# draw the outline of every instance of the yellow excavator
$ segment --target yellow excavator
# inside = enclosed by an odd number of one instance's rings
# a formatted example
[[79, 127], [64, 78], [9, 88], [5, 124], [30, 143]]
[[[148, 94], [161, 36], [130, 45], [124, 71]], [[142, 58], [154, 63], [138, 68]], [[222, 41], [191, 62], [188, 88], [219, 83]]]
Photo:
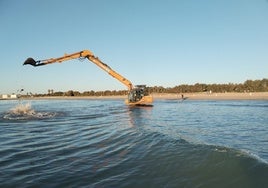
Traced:
[[56, 58], [52, 58], [48, 59], [35, 61], [33, 58], [29, 58], [22, 64], [24, 65], [41, 66], [58, 62], [59, 63], [70, 60], [75, 59], [83, 59], [87, 58], [90, 62], [92, 62], [105, 71], [113, 77], [125, 85], [128, 89], [128, 97], [125, 101], [126, 105], [137, 106], [152, 106], [153, 99], [151, 95], [149, 95], [146, 85], [138, 85], [134, 87], [130, 81], [118, 73], [114, 71], [111, 67], [104, 63], [90, 51], [88, 50], [84, 50], [82, 51], [70, 54], [65, 54], [64, 56]]

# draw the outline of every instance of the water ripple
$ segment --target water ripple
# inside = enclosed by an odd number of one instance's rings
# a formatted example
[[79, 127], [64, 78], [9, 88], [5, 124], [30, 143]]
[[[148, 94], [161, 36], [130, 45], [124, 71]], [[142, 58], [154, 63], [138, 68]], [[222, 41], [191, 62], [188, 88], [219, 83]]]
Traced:
[[[5, 108], [0, 111], [1, 117], [0, 127], [1, 131], [0, 144], [0, 187], [122, 187], [220, 187], [260, 187], [268, 185], [268, 180], [264, 175], [268, 173], [267, 154], [267, 130], [265, 113], [260, 106], [247, 108], [252, 102], [239, 105], [232, 105], [221, 102], [219, 110], [216, 102], [207, 102], [201, 101], [177, 103], [168, 101], [156, 102], [153, 108], [129, 108], [123, 105], [118, 101], [72, 101], [36, 101], [33, 108], [29, 106], [15, 110]], [[252, 118], [244, 114], [255, 113]], [[238, 110], [242, 105], [243, 111]], [[252, 132], [257, 135], [251, 137]], [[42, 117], [36, 115], [42, 113]], [[25, 119], [20, 119], [21, 115]]]

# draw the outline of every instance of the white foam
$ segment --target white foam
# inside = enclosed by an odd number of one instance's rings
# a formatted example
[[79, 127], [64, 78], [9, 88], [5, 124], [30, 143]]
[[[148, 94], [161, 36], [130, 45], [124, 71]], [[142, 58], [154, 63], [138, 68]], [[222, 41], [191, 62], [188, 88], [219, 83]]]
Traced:
[[13, 108], [9, 110], [9, 111], [4, 117], [4, 119], [15, 120], [25, 120], [38, 119], [42, 119], [51, 118], [55, 116], [56, 116], [57, 113], [51, 112], [37, 112], [33, 109], [32, 108], [30, 103], [23, 104], [21, 103], [19, 104]]
[[14, 115], [32, 115], [36, 114], [34, 110], [31, 108], [31, 104], [29, 103], [25, 103], [27, 104], [19, 104], [15, 107], [10, 110], [10, 114], [11, 113]]

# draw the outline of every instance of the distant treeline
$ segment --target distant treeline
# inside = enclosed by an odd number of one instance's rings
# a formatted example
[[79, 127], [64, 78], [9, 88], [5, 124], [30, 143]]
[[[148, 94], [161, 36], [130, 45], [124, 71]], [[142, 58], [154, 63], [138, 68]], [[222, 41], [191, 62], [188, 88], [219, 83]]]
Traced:
[[[223, 84], [207, 84], [197, 83], [193, 85], [184, 84], [173, 87], [169, 87], [165, 88], [166, 87], [160, 86], [148, 87], [149, 93], [181, 93], [204, 92], [215, 92], [219, 93], [230, 92], [268, 92], [268, 79], [264, 79], [260, 80], [248, 80], [243, 83], [237, 84], [233, 83]], [[126, 90], [118, 90], [92, 91], [94, 90], [82, 92], [70, 90], [66, 92], [56, 91], [55, 93], [54, 90], [49, 89], [47, 94], [36, 94], [33, 96], [108, 96], [123, 95], [127, 95], [128, 91]]]
[[182, 93], [203, 92], [215, 92], [219, 93], [230, 92], [264, 92], [268, 91], [268, 79], [264, 79], [260, 80], [248, 80], [243, 83], [237, 84], [232, 83], [224, 84], [207, 84], [197, 83], [193, 85], [189, 85], [185, 84], [176, 86], [171, 88], [158, 87], [154, 87], [150, 88], [151, 93], [152, 92], [161, 93]]

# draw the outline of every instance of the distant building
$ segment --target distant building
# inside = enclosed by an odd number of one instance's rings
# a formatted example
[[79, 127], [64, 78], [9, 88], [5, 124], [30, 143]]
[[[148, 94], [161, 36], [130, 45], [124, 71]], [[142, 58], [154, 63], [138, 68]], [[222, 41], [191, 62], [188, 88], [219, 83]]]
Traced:
[[1, 96], [0, 94], [0, 99], [17, 99], [18, 97], [18, 95], [16, 94], [12, 94], [10, 95], [6, 94], [2, 94]]
[[11, 97], [9, 98], [15, 99], [19, 97], [15, 94], [13, 94], [9, 96]]
[[3, 94], [1, 98], [6, 99], [10, 96], [6, 94]]

